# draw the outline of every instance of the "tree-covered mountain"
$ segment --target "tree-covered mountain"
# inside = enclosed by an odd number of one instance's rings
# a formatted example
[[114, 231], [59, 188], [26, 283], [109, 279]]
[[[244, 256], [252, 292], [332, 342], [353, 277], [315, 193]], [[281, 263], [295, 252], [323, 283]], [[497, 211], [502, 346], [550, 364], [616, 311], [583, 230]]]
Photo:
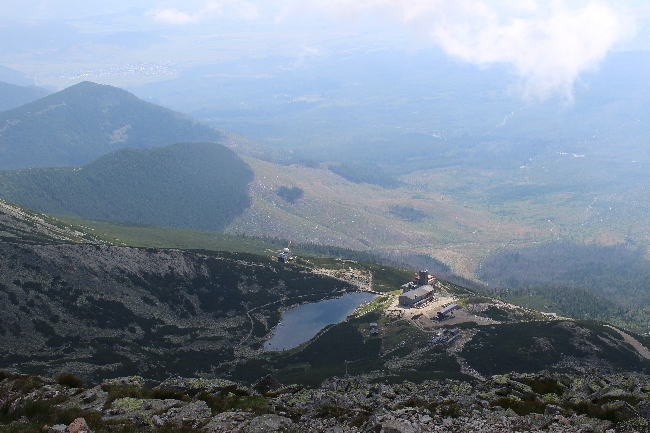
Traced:
[[50, 93], [47, 89], [35, 86], [20, 86], [3, 82], [0, 82], [0, 111], [9, 110], [34, 101], [44, 97]]
[[530, 289], [534, 287], [553, 286], [577, 287], [586, 288], [609, 300], [627, 308], [632, 307], [650, 307], [650, 295], [647, 290], [650, 279], [650, 262], [645, 255], [645, 249], [623, 245], [604, 246], [595, 244], [587, 245], [564, 242], [557, 242], [538, 246], [501, 251], [490, 256], [483, 262], [477, 273], [479, 278], [491, 285], [516, 289]]
[[477, 272], [479, 278], [493, 287], [499, 287], [498, 292], [508, 301], [578, 318], [602, 320], [639, 331], [644, 331], [650, 328], [650, 294], [647, 289], [650, 282], [650, 261], [646, 258], [645, 249], [634, 246], [618, 245], [605, 246], [594, 244], [587, 245], [567, 242], [557, 242], [538, 246], [500, 251], [491, 255], [483, 261]]
[[221, 145], [213, 143], [181, 143], [162, 148], [142, 149], [122, 149], [99, 158], [81, 167], [39, 168], [0, 172], [0, 197], [41, 212], [73, 215], [88, 218], [165, 226], [193, 228], [208, 230], [220, 230], [249, 205], [248, 183], [253, 177], [252, 170], [232, 151]]
[[0, 113], [0, 169], [11, 169], [38, 166], [69, 166], [83, 164], [93, 159], [121, 148], [151, 148], [179, 142], [219, 141], [223, 135], [214, 128], [201, 124], [182, 114], [142, 101], [130, 93], [119, 88], [87, 82], [83, 82], [25, 105]]

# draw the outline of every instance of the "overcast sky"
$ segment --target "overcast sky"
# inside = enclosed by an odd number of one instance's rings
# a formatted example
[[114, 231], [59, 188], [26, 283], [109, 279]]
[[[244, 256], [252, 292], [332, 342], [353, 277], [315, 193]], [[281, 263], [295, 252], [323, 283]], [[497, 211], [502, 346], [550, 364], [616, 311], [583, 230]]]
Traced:
[[[287, 55], [317, 54], [324, 51], [354, 49], [369, 43], [376, 47], [400, 47], [411, 50], [433, 46], [440, 48], [452, 58], [484, 67], [496, 64], [506, 64], [524, 81], [525, 92], [536, 98], [560, 93], [571, 97], [572, 86], [581, 73], [594, 70], [610, 51], [626, 49], [650, 49], [650, 7], [645, 0], [608, 1], [604, 0], [282, 0], [261, 1], [253, 0], [113, 0], [109, 2], [70, 0], [0, 0], [0, 20], [5, 30], [3, 40], [19, 26], [32, 26], [47, 20], [53, 33], [52, 22], [63, 22], [80, 31], [82, 36], [70, 35], [67, 44], [76, 47], [73, 51], [56, 46], [31, 46], [21, 41], [12, 41], [17, 48], [12, 52], [2, 52], [8, 67], [31, 61], [40, 63], [119, 62], [121, 58], [134, 60], [125, 51], [143, 47], [124, 45], [111, 51], [111, 42], [95, 42], [93, 47], [77, 45], [86, 42], [82, 35], [128, 31], [168, 37], [175, 42], [164, 49], [169, 61], [192, 61], [209, 60], [210, 51], [224, 50], [224, 46], [216, 43], [199, 51], [192, 45], [200, 34], [217, 35], [239, 33], [236, 52], [263, 55], [271, 53]], [[40, 39], [61, 37], [44, 32]], [[59, 58], [52, 55], [53, 50], [58, 50]], [[42, 52], [50, 50], [47, 58]]]

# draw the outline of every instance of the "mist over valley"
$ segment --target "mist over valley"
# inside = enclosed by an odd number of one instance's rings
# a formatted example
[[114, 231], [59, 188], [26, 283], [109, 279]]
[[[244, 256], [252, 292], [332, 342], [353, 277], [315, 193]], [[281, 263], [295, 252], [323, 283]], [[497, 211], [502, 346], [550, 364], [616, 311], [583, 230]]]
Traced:
[[420, 0], [268, 2], [254, 0], [84, 3], [68, 0], [0, 5], [0, 173], [0, 431], [397, 432], [495, 431], [632, 432], [650, 429], [650, 193], [650, 90], [650, 10], [640, 1], [425, 2]]

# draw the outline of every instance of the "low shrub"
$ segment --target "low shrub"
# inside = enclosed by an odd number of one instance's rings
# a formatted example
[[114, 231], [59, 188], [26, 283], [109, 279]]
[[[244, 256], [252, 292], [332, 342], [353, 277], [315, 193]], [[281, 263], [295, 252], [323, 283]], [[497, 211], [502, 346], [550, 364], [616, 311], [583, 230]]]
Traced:
[[10, 377], [16, 381], [12, 384], [12, 389], [20, 393], [25, 394], [35, 389], [41, 387], [45, 383], [43, 379], [37, 376], [18, 375]]
[[81, 388], [83, 385], [83, 380], [70, 373], [66, 373], [57, 377], [57, 383], [62, 386], [70, 388]]
[[607, 396], [599, 398], [595, 403], [600, 405], [615, 401], [625, 401], [633, 407], [637, 405], [642, 399], [636, 396], [632, 395], [628, 395], [624, 396]]
[[296, 202], [299, 199], [303, 197], [304, 193], [302, 189], [298, 187], [291, 187], [291, 188], [284, 186], [280, 186], [276, 192], [277, 195], [286, 201], [292, 204]]
[[158, 399], [171, 399], [182, 400], [187, 399], [187, 396], [180, 392], [172, 390], [166, 389], [154, 389], [151, 393], [151, 398]]
[[582, 401], [562, 404], [562, 407], [567, 410], [580, 414], [586, 415], [590, 417], [610, 421], [616, 423], [630, 419], [631, 416], [622, 413], [615, 408], [604, 408], [600, 405], [589, 401]]
[[29, 419], [38, 418], [42, 418], [49, 419], [54, 412], [54, 408], [48, 402], [40, 401], [28, 401], [25, 405], [22, 411], [24, 416], [28, 417]]
[[370, 412], [366, 410], [353, 410], [341, 407], [331, 404], [325, 404], [320, 409], [316, 416], [320, 418], [334, 418], [340, 422], [348, 422], [351, 427], [362, 427], [370, 418]]
[[122, 387], [108, 386], [102, 386], [102, 389], [106, 392], [108, 392], [108, 398], [106, 403], [105, 408], [109, 407], [112, 402], [119, 399], [128, 397], [133, 398], [150, 398], [152, 394], [151, 390], [135, 386], [126, 386]]
[[529, 398], [522, 400], [518, 400], [511, 397], [503, 397], [489, 403], [493, 407], [498, 406], [507, 409], [512, 409], [516, 413], [521, 416], [527, 415], [533, 413], [544, 413], [547, 404], [538, 400], [529, 397]]
[[446, 400], [429, 402], [416, 398], [411, 398], [398, 406], [399, 408], [410, 407], [420, 407], [428, 409], [432, 414], [436, 414], [443, 417], [449, 417], [456, 418], [460, 416], [460, 407], [456, 401], [452, 400]]
[[247, 394], [240, 393], [236, 394], [225, 390], [220, 391], [222, 392], [209, 394], [205, 391], [197, 394], [197, 399], [205, 401], [207, 405], [211, 408], [213, 414], [215, 414], [238, 409], [243, 410], [250, 410], [257, 414], [271, 413], [271, 410], [266, 399], [260, 396], [251, 396]]

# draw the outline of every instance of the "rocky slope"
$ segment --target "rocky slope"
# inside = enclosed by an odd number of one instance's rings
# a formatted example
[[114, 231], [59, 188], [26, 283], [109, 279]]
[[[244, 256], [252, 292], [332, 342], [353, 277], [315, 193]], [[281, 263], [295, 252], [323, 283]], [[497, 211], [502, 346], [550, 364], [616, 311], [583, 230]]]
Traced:
[[335, 296], [345, 290], [355, 291], [351, 285], [298, 267], [286, 267], [260, 256], [130, 248], [93, 244], [69, 244], [47, 245], [0, 242], [0, 347], [0, 368], [16, 368], [24, 372], [48, 372], [52, 374], [71, 371], [86, 377], [104, 377], [108, 375], [146, 373], [149, 378], [171, 373], [192, 374], [196, 372], [208, 373], [214, 368], [227, 368], [259, 352], [265, 338], [279, 321], [281, 311], [298, 303]]
[[74, 242], [85, 242], [102, 243], [98, 239], [88, 233], [74, 229], [60, 221], [46, 215], [37, 213], [32, 211], [0, 199], [0, 241], [7, 242], [30, 243], [51, 243]]
[[352, 378], [330, 378], [315, 388], [282, 385], [268, 375], [249, 388], [223, 379], [187, 379], [177, 376], [158, 382], [135, 376], [107, 379], [99, 385], [83, 387], [82, 382], [73, 376], [60, 376], [57, 381], [40, 377], [3, 374], [0, 384], [0, 431], [33, 432], [123, 431], [250, 432], [321, 432], [334, 433], [361, 432], [394, 433], [439, 432], [527, 432], [538, 431], [584, 433], [589, 432], [617, 433], [650, 431], [650, 376], [642, 374], [616, 374], [600, 370], [571, 369], [563, 373], [510, 374], [493, 377], [489, 380], [466, 382], [447, 380], [395, 384], [371, 383]]
[[[599, 323], [563, 319], [480, 297], [459, 286], [445, 283], [436, 296], [466, 305], [461, 322], [436, 324], [428, 318], [437, 311], [422, 309], [398, 318], [389, 313], [398, 295], [384, 295], [344, 322], [328, 327], [312, 341], [296, 350], [265, 354], [263, 345], [285, 309], [297, 304], [339, 296], [345, 292], [370, 289], [391, 292], [411, 277], [410, 272], [343, 260], [307, 258], [280, 265], [273, 257], [242, 254], [135, 248], [97, 243], [93, 236], [52, 218], [0, 201], [0, 345], [0, 367], [22, 372], [54, 375], [70, 371], [92, 381], [111, 376], [136, 374], [159, 379], [170, 374], [220, 376], [248, 383], [271, 372], [283, 382], [315, 385], [348, 369], [351, 374], [395, 382], [447, 378], [464, 379], [489, 377], [511, 371], [531, 372], [546, 368], [561, 369], [569, 365], [604, 365], [619, 371], [640, 371], [650, 363], [615, 330]], [[458, 325], [456, 337], [446, 344], [436, 345], [436, 332], [450, 332]], [[369, 335], [368, 328], [370, 322], [379, 324], [379, 335]], [[649, 344], [642, 336], [634, 335], [640, 344]]]

